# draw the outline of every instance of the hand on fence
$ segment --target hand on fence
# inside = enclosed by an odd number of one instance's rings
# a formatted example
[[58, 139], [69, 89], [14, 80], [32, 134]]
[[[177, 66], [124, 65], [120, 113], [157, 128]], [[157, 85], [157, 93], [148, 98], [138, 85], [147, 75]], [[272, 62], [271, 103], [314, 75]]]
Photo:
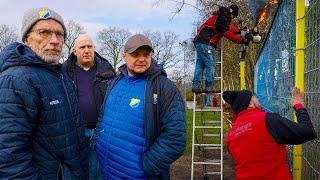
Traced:
[[304, 94], [301, 90], [300, 92], [300, 89], [296, 87], [292, 90], [292, 94], [291, 105], [293, 106], [297, 104], [303, 104], [304, 100]]

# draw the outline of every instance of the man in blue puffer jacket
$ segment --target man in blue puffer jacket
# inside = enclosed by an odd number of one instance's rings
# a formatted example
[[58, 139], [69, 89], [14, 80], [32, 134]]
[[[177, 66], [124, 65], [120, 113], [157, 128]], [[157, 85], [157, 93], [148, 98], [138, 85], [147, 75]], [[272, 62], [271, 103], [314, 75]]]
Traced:
[[87, 179], [87, 156], [86, 145], [84, 135], [84, 124], [79, 115], [79, 108], [74, 84], [62, 70], [62, 66], [58, 64], [61, 54], [62, 47], [66, 36], [66, 30], [61, 16], [52, 10], [46, 8], [30, 9], [25, 13], [22, 24], [22, 39], [24, 44], [16, 42], [9, 45], [0, 53], [0, 122], [1, 126], [0, 131], [0, 179], [59, 179], [78, 180]]
[[186, 136], [185, 108], [184, 103], [179, 91], [174, 84], [167, 78], [163, 69], [151, 58], [153, 50], [150, 40], [139, 34], [131, 37], [125, 45], [124, 56], [126, 64], [119, 68], [120, 73], [111, 83], [108, 87], [98, 126], [97, 133], [96, 149], [101, 167], [102, 174], [105, 179], [170, 179], [169, 173], [171, 164], [183, 154], [185, 148]]

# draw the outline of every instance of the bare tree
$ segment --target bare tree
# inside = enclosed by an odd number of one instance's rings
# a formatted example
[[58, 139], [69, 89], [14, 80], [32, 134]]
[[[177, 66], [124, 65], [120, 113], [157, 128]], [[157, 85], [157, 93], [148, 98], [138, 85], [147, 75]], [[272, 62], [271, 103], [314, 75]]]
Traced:
[[15, 30], [4, 24], [1, 24], [0, 27], [0, 51], [4, 49], [5, 46], [12, 42], [17, 40], [18, 39], [18, 35], [17, 35]]
[[122, 60], [121, 54], [123, 51], [124, 45], [127, 40], [131, 35], [131, 34], [128, 30], [115, 27], [111, 27], [103, 29], [97, 33], [97, 41], [101, 48], [100, 49], [105, 58], [113, 65], [113, 66], [115, 70]]
[[153, 45], [154, 49], [154, 59], [165, 68], [166, 68], [178, 61], [177, 56], [179, 55], [179, 51], [180, 51], [178, 46], [179, 40], [178, 42], [178, 37], [175, 33], [171, 32], [167, 32], [161, 33], [158, 31], [153, 32], [149, 31], [148, 31], [144, 33], [151, 41]]
[[79, 23], [71, 19], [69, 21], [68, 19], [66, 26], [67, 32], [67, 36], [65, 40], [65, 45], [67, 49], [68, 53], [67, 55], [70, 55], [72, 51], [73, 45], [74, 47], [75, 39], [80, 35], [84, 33], [85, 33], [84, 30], [83, 26]]
[[[187, 0], [167, 0], [175, 3], [175, 5], [176, 5], [171, 18], [172, 19], [178, 14], [180, 13], [185, 6], [191, 6], [193, 8], [199, 10], [197, 11], [201, 11], [201, 9], [200, 9], [195, 5], [186, 1]], [[159, 6], [161, 2], [166, 1], [164, 0], [154, 0], [153, 5], [154, 6]]]

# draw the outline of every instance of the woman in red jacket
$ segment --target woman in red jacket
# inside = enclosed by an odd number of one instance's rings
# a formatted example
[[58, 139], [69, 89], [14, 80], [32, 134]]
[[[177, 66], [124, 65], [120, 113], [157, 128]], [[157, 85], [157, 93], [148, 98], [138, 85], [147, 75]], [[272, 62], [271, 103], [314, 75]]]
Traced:
[[236, 180], [248, 179], [255, 180], [273, 179], [290, 180], [291, 177], [287, 163], [286, 154], [286, 149], [285, 144], [301, 144], [316, 138], [316, 134], [307, 111], [304, 107], [303, 102], [303, 94], [299, 89], [295, 88], [292, 92], [292, 98], [291, 103], [296, 113], [298, 123], [289, 120], [275, 113], [264, 112], [261, 108], [259, 101], [256, 96], [252, 94], [252, 92], [247, 90], [237, 91], [225, 91], [223, 94], [223, 99], [230, 104], [236, 116], [233, 126], [226, 138], [227, 147], [234, 161], [236, 172]]

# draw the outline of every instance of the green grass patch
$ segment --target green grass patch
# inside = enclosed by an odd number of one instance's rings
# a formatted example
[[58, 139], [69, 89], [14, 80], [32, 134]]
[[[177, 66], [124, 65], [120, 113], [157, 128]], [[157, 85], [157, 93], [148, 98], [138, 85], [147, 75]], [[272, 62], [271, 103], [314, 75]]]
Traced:
[[[197, 129], [195, 132], [197, 138], [199, 142], [211, 144], [215, 143], [220, 143], [220, 138], [218, 137], [213, 137], [215, 138], [209, 137], [204, 137], [203, 134], [216, 134], [220, 132], [220, 130], [218, 129], [207, 129], [205, 130], [201, 129]], [[187, 142], [186, 146], [185, 155], [191, 156], [192, 150], [192, 135], [193, 115], [193, 111], [191, 110], [187, 110], [186, 114], [187, 128]], [[195, 122], [196, 126], [204, 125], [202, 121], [209, 120], [220, 120], [220, 112], [196, 112], [196, 120]], [[214, 124], [205, 124], [206, 126], [210, 125], [211, 126], [220, 126], [220, 123], [216, 123]]]

